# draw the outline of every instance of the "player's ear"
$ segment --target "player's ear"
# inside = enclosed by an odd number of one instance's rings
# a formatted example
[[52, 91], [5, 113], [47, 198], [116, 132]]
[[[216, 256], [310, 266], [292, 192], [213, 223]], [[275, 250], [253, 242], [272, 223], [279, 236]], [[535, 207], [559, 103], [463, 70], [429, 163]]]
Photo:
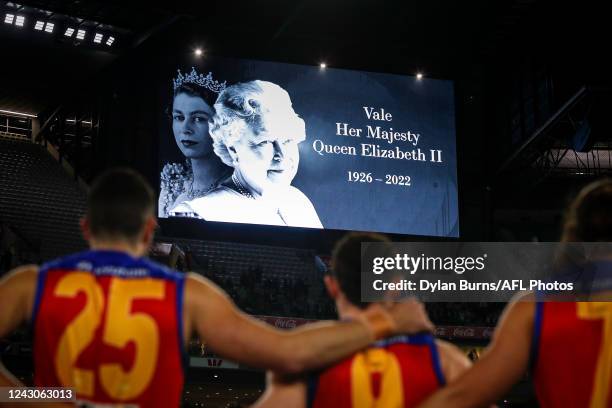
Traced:
[[327, 290], [330, 297], [335, 300], [339, 296], [340, 290], [339, 285], [337, 279], [329, 275], [325, 275], [327, 276], [324, 276], [324, 282]]
[[84, 238], [84, 240], [88, 242], [91, 238], [91, 233], [89, 221], [87, 217], [86, 216], [81, 218], [79, 222], [80, 224], [81, 231]]
[[155, 231], [157, 227], [157, 221], [155, 217], [156, 216], [150, 215], [145, 222], [143, 234], [143, 243], [148, 246], [153, 240]]

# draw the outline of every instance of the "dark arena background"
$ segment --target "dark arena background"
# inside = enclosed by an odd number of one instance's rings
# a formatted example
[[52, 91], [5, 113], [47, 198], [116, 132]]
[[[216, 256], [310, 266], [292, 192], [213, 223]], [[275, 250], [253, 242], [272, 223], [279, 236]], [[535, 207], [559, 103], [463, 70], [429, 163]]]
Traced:
[[[533, 0], [469, 1], [378, 1], [316, 0], [243, 2], [178, 0], [169, 2], [71, 0], [0, 2], [0, 275], [26, 263], [39, 263], [87, 248], [79, 229], [89, 183], [106, 168], [119, 165], [138, 169], [162, 195], [160, 175], [165, 164], [182, 160], [172, 133], [172, 82], [179, 72], [212, 72], [216, 80], [232, 83], [259, 78], [277, 83], [289, 92], [295, 110], [306, 122], [306, 140], [300, 146], [300, 167], [294, 183], [316, 207], [323, 229], [252, 222], [213, 222], [191, 217], [160, 216], [151, 258], [182, 271], [194, 271], [219, 284], [242, 310], [278, 328], [290, 329], [312, 321], [336, 319], [335, 308], [322, 283], [334, 243], [349, 230], [384, 232], [395, 241], [490, 241], [495, 242], [558, 241], [564, 208], [582, 186], [612, 172], [612, 135], [608, 113], [612, 111], [609, 17], [599, 2], [562, 3]], [[445, 167], [381, 158], [350, 162], [346, 157], [315, 154], [314, 139], [341, 142], [335, 125], [341, 121], [363, 127], [368, 97], [375, 108], [389, 101], [397, 132], [420, 130], [427, 155], [436, 143], [444, 150]], [[184, 407], [247, 407], [265, 390], [265, 373], [220, 357], [195, 337], [188, 346], [189, 363], [182, 403]], [[504, 303], [429, 303], [425, 306], [436, 326], [436, 335], [459, 346], [474, 361], [488, 344]], [[27, 384], [33, 381], [32, 332], [25, 326], [0, 343], [3, 364]], [[374, 165], [397, 176], [412, 171], [415, 192], [365, 185], [354, 188], [352, 177], [364, 178]], [[537, 407], [528, 375], [497, 404], [506, 407]], [[334, 74], [345, 79], [324, 82], [321, 76]]]

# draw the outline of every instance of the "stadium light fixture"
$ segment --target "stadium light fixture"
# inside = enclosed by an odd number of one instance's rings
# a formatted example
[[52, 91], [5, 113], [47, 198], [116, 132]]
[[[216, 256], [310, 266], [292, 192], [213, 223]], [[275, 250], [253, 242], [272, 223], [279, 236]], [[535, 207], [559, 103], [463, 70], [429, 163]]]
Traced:
[[72, 36], [74, 33], [75, 29], [70, 27], [68, 27], [65, 32], [64, 35], [67, 37], [72, 37]]
[[13, 24], [13, 23], [15, 16], [14, 14], [6, 13], [4, 22], [8, 24]]
[[36, 22], [34, 28], [35, 30], [42, 31], [44, 27], [44, 22], [39, 20], [37, 21]]
[[99, 33], [96, 33], [94, 37], [93, 43], [100, 44], [102, 42], [103, 34]]
[[197, 48], [194, 50], [194, 54], [199, 57], [200, 56], [203, 54], [203, 50], [201, 48]]
[[76, 39], [81, 40], [83, 40], [85, 38], [85, 34], [86, 34], [85, 30], [80, 29], [77, 31], [76, 38]]
[[109, 36], [108, 40], [107, 38], [106, 44], [107, 46], [111, 46], [115, 40], [116, 39], [112, 36]]
[[[69, 123], [76, 123], [76, 120], [74, 119], [66, 119], [66, 122]], [[90, 121], [81, 121], [81, 123], [90, 125], [93, 123]]]
[[21, 15], [17, 15], [15, 18], [15, 26], [19, 27], [23, 27], [25, 22], [25, 17]]
[[54, 29], [54, 23], [48, 22], [47, 21], [45, 28], [45, 32], [50, 33], [52, 33]]

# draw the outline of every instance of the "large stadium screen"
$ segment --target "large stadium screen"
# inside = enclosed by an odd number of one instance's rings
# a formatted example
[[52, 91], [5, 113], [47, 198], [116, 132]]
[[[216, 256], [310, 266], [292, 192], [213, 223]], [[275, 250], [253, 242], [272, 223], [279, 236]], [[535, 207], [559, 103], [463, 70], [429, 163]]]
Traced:
[[175, 66], [161, 81], [163, 113], [160, 124], [160, 184], [159, 217], [191, 217], [217, 222], [274, 225], [296, 227], [373, 231], [432, 236], [455, 237], [459, 236], [453, 81], [270, 62], [206, 57], [196, 65]]

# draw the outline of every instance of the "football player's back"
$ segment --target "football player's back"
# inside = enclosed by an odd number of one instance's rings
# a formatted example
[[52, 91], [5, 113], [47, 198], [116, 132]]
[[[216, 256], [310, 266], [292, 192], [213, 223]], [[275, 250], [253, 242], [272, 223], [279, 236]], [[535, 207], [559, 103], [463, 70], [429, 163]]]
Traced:
[[145, 259], [132, 257], [123, 252], [93, 250], [78, 254], [44, 265], [40, 269], [32, 320], [35, 330], [34, 356], [36, 386], [47, 387], [57, 386], [74, 388], [78, 400], [97, 403], [121, 402], [141, 406], [178, 406], [183, 385], [181, 307], [183, 276]]
[[534, 335], [534, 350], [535, 354], [534, 379], [537, 396], [543, 408], [568, 406], [600, 408], [612, 407], [610, 392], [612, 388], [612, 302], [544, 302], [536, 304]]
[[412, 336], [401, 336], [384, 340], [344, 361], [309, 378], [309, 400], [307, 406], [315, 408], [344, 408], [375, 407], [406, 408], [415, 406], [439, 387], [445, 384], [437, 348], [432, 336], [427, 334]]

